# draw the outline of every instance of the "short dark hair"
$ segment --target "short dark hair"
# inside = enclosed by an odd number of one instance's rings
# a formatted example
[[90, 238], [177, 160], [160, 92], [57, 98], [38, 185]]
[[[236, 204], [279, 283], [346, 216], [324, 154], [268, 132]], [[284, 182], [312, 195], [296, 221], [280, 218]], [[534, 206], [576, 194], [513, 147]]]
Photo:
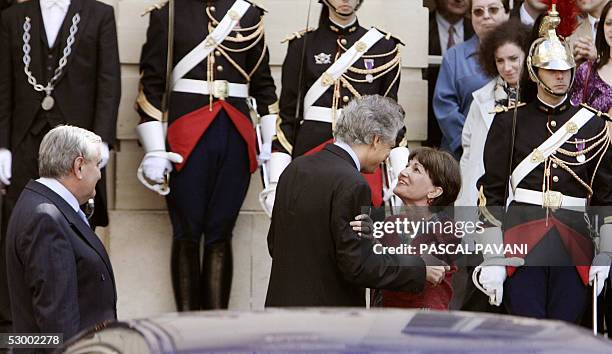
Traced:
[[456, 200], [461, 187], [461, 173], [459, 164], [450, 153], [429, 147], [420, 147], [410, 151], [409, 160], [417, 160], [425, 169], [434, 186], [442, 188], [443, 192], [441, 195], [433, 199], [430, 206], [452, 206]]
[[612, 7], [612, 1], [608, 1], [608, 3], [604, 6], [599, 22], [596, 35], [596, 47], [598, 55], [598, 59], [596, 65], [596, 69], [599, 69], [608, 63], [610, 59], [610, 45], [608, 45], [604, 32], [606, 18], [609, 12]]
[[[504, 8], [506, 13], [510, 12], [510, 0], [500, 0]], [[468, 13], [471, 14], [472, 7], [473, 1], [471, 0], [467, 0], [468, 4]]]
[[525, 53], [525, 57], [528, 55], [530, 43], [530, 28], [520, 22], [520, 20], [513, 18], [506, 22], [499, 25], [486, 36], [481, 42], [478, 57], [483, 72], [489, 76], [494, 77], [498, 75], [495, 57], [495, 53], [497, 49], [508, 43], [516, 44]]

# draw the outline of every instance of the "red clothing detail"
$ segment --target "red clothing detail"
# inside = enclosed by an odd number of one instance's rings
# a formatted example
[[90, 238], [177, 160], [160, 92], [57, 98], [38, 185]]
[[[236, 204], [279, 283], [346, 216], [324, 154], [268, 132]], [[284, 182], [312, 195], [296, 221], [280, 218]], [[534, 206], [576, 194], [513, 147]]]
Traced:
[[[451, 266], [450, 271], [446, 273], [444, 280], [437, 287], [426, 281], [423, 291], [419, 293], [412, 293], [397, 291], [382, 290], [383, 302], [382, 300], [383, 307], [408, 308], [423, 308], [441, 310], [448, 310], [453, 293], [452, 284], [452, 279], [453, 275], [458, 269], [454, 264], [454, 259], [449, 255], [440, 255], [435, 256]], [[461, 240], [452, 234], [447, 234], [430, 233], [426, 234], [420, 234], [413, 238], [408, 244], [415, 247], [417, 253], [420, 249], [420, 244], [459, 244]], [[398, 234], [394, 233], [390, 234], [385, 234], [381, 239], [381, 243], [385, 246], [399, 246], [403, 243]], [[402, 215], [396, 215], [387, 218], [385, 221], [389, 221], [395, 223], [395, 220], [406, 217]], [[451, 221], [448, 219], [441, 219], [440, 222]]]
[[[504, 233], [504, 244], [527, 244], [527, 249], [532, 249], [554, 226], [559, 233], [560, 237], [572, 259], [582, 280], [586, 286], [589, 282], [589, 274], [590, 266], [586, 265], [591, 263], [593, 256], [593, 246], [591, 242], [579, 233], [557, 219], [553, 215], [547, 219], [542, 219], [536, 220], [515, 226]], [[508, 276], [512, 276], [517, 269], [514, 267], [507, 267]], [[518, 254], [514, 255], [505, 255], [508, 257], [519, 257], [524, 258], [524, 254]]]
[[225, 101], [220, 100], [213, 103], [212, 109], [207, 105], [180, 117], [169, 126], [167, 135], [168, 141], [171, 151], [179, 154], [184, 158], [183, 163], [174, 165], [179, 172], [186, 163], [189, 156], [202, 136], [221, 110], [224, 109], [247, 144], [247, 149], [249, 156], [251, 174], [256, 170], [258, 166], [256, 150], [256, 134], [250, 119], [237, 109]]

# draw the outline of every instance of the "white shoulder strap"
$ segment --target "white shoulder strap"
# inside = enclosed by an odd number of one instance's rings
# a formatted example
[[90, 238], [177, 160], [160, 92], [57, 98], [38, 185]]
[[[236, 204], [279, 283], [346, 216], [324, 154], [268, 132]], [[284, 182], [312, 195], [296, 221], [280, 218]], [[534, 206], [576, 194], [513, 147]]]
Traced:
[[375, 28], [372, 28], [363, 36], [350, 48], [334, 63], [322, 74], [308, 91], [304, 100], [304, 112], [309, 107], [313, 106], [314, 104], [333, 83], [343, 75], [348, 69], [352, 65], [375, 44], [385, 36]]
[[520, 182], [541, 163], [543, 162], [574, 135], [594, 116], [593, 112], [583, 107], [567, 122], [556, 132], [539, 146], [518, 165], [514, 170], [511, 177], [511, 183], [513, 191], [515, 191]]
[[247, 11], [251, 4], [243, 0], [237, 0], [228, 11], [215, 29], [200, 43], [179, 61], [173, 70], [172, 77], [173, 86], [180, 79], [203, 60], [221, 43], [222, 43]]

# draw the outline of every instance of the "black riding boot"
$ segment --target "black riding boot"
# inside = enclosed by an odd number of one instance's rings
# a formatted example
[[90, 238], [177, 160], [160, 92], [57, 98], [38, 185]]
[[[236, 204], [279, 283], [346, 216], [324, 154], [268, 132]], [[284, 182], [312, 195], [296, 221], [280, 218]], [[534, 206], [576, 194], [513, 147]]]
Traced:
[[232, 278], [233, 267], [231, 243], [230, 241], [223, 241], [205, 246], [204, 251], [202, 275], [202, 309], [206, 310], [215, 309], [227, 309], [228, 307]]
[[200, 250], [199, 243], [187, 240], [173, 240], [172, 246], [171, 265], [172, 280], [175, 299], [178, 311], [191, 311], [200, 310], [200, 294], [201, 292], [199, 280], [200, 276]]

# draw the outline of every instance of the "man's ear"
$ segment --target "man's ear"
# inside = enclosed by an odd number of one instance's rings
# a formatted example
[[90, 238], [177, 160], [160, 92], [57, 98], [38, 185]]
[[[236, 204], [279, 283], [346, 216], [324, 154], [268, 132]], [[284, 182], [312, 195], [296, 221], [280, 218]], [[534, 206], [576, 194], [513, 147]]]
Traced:
[[73, 163], [73, 172], [78, 179], [83, 179], [82, 168], [85, 163], [85, 159], [81, 156], [80, 156], [76, 158]]

